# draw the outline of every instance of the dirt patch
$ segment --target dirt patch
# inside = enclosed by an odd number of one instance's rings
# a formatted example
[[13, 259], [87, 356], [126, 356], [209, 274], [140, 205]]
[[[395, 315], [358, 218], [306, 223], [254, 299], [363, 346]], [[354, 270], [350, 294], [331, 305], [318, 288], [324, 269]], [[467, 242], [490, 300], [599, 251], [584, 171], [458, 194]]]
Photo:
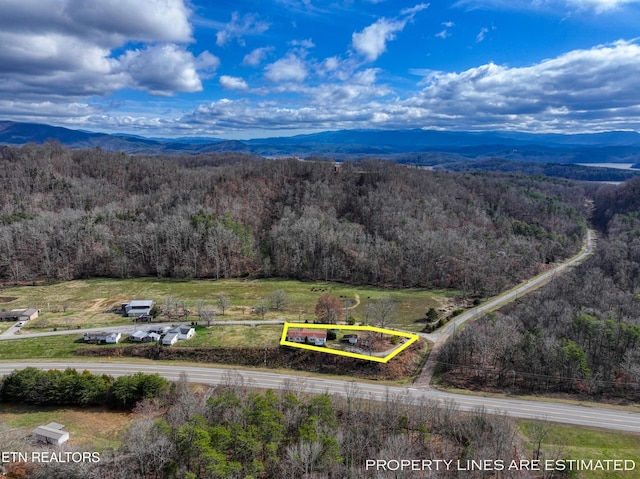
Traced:
[[0, 295], [0, 303], [6, 303], [14, 301], [18, 299], [17, 297], [1, 297]]
[[271, 368], [289, 368], [303, 371], [379, 380], [395, 380], [409, 378], [416, 374], [423, 358], [424, 343], [422, 339], [411, 346], [399, 356], [386, 363], [382, 363], [315, 352], [286, 347], [256, 348], [197, 348], [165, 347], [157, 345], [133, 346], [124, 348], [120, 347], [107, 347], [79, 349], [75, 354], [81, 356], [139, 357], [157, 360], [174, 360], [258, 367], [264, 367], [265, 363]]

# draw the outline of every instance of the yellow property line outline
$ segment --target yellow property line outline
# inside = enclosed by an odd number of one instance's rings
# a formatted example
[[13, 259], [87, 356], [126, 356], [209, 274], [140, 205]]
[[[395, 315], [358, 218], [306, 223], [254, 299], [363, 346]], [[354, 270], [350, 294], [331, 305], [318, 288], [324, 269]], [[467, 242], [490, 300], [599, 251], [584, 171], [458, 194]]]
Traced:
[[[370, 326], [341, 325], [335, 324], [323, 324], [291, 323], [285, 322], [280, 342], [280, 345], [287, 346], [330, 354], [378, 362], [385, 363], [403, 351], [420, 338], [417, 334], [402, 332]], [[387, 356], [381, 358], [364, 354], [335, 350], [329, 348], [297, 343], [286, 340], [287, 334], [287, 330], [291, 327], [295, 328], [314, 329], [333, 329], [363, 331], [369, 331], [398, 336], [409, 339], [395, 349]]]

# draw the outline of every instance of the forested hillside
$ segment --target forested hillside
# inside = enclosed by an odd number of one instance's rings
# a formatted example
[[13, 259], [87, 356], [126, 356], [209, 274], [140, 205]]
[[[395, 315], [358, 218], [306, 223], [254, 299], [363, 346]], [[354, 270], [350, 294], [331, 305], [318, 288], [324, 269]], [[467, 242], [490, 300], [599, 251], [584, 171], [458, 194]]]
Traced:
[[58, 280], [96, 276], [129, 277], [223, 278], [255, 275], [329, 280], [399, 286], [458, 288], [469, 294], [491, 294], [577, 250], [585, 229], [586, 204], [583, 189], [567, 182], [526, 177], [425, 171], [382, 162], [345, 163], [337, 170], [331, 162], [259, 159], [234, 153], [176, 157], [136, 157], [99, 150], [69, 150], [55, 143], [42, 146], [4, 147], [0, 148], [0, 175], [3, 189], [0, 198], [0, 273], [5, 281]]
[[485, 388], [515, 389], [544, 392], [551, 391], [613, 396], [640, 400], [640, 269], [640, 210], [638, 204], [640, 179], [634, 179], [619, 187], [605, 186], [596, 194], [595, 219], [602, 227], [595, 255], [573, 271], [497, 315], [479, 321], [467, 327], [447, 344], [443, 356], [444, 380]]

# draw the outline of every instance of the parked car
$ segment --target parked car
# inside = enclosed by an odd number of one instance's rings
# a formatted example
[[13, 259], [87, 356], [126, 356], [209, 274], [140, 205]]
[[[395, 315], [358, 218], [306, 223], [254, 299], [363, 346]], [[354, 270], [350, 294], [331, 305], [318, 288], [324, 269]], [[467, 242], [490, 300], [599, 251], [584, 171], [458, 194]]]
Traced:
[[19, 322], [14, 326], [18, 327], [22, 327], [25, 323], [24, 321], [21, 321]]

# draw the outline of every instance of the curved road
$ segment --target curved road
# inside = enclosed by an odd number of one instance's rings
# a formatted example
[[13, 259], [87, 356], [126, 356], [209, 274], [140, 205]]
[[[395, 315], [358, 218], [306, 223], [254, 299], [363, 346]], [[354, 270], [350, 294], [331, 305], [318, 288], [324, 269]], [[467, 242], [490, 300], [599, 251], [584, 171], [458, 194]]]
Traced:
[[481, 305], [466, 311], [450, 322], [437, 333], [420, 334], [434, 343], [433, 347], [420, 375], [415, 381], [416, 387], [429, 388], [438, 360], [442, 346], [449, 338], [462, 324], [487, 312], [503, 306], [512, 301], [535, 290], [554, 279], [556, 275], [565, 271], [570, 267], [578, 264], [593, 253], [595, 232], [588, 228], [584, 245], [580, 253], [547, 271], [533, 278], [522, 283], [508, 292], [499, 295]]
[[312, 377], [304, 377], [253, 370], [232, 370], [219, 368], [165, 365], [147, 363], [132, 364], [117, 362], [44, 362], [38, 363], [6, 362], [0, 364], [0, 375], [8, 374], [15, 369], [31, 366], [43, 369], [64, 369], [68, 367], [100, 374], [119, 376], [142, 371], [146, 373], [156, 373], [169, 380], [176, 380], [185, 372], [190, 382], [214, 385], [224, 383], [234, 376], [242, 378], [245, 384], [260, 388], [279, 389], [304, 385], [304, 391], [311, 393], [328, 393], [345, 395], [348, 390], [355, 396], [382, 401], [390, 396], [403, 401], [435, 401], [439, 403], [451, 402], [456, 404], [460, 410], [469, 411], [483, 407], [487, 413], [501, 414], [505, 413], [513, 417], [528, 419], [537, 418], [560, 423], [630, 432], [640, 433], [640, 412], [623, 411], [572, 404], [472, 396], [456, 394], [440, 391], [381, 385]]

